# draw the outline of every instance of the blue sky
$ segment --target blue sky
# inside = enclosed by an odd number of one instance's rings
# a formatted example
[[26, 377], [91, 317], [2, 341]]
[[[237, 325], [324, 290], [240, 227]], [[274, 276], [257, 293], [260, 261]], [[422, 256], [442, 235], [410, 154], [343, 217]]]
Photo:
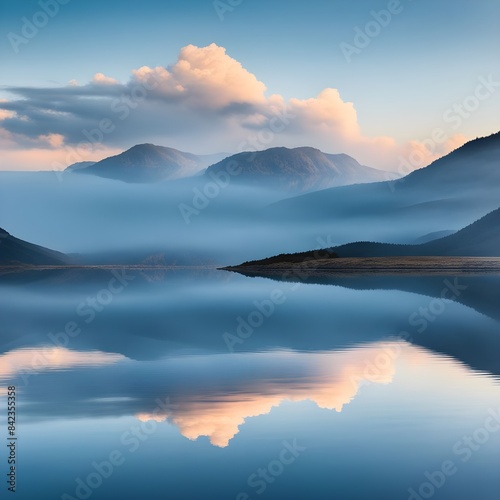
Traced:
[[[17, 54], [12, 45], [12, 33], [22, 35], [23, 17], [31, 21], [42, 6], [36, 1], [3, 0], [0, 6], [1, 98], [11, 101], [20, 98], [6, 88], [27, 87], [41, 88], [65, 86], [71, 79], [83, 86], [97, 73], [102, 73], [123, 83], [129, 81], [132, 70], [142, 67], [170, 66], [176, 63], [181, 49], [191, 44], [202, 48], [214, 43], [267, 86], [266, 95], [279, 94], [286, 100], [315, 98], [325, 88], [337, 89], [343, 102], [354, 104], [363, 137], [389, 136], [399, 144], [427, 139], [435, 127], [443, 126], [443, 113], [456, 103], [461, 103], [476, 89], [480, 76], [500, 81], [499, 54], [500, 44], [500, 3], [495, 0], [464, 1], [398, 0], [349, 0], [299, 2], [279, 0], [244, 0], [227, 10], [222, 21], [211, 0], [189, 0], [180, 2], [68, 0], [38, 33], [26, 43], [19, 44]], [[446, 131], [469, 138], [497, 131], [500, 106], [500, 92], [492, 92], [491, 97], [461, 123], [459, 129]], [[387, 26], [379, 26], [381, 32], [347, 62], [341, 48], [342, 43], [354, 45], [355, 27], [365, 30], [366, 23], [374, 21], [372, 11], [388, 10], [389, 5], [398, 7]], [[181, 146], [186, 143], [164, 134], [153, 139], [166, 145]], [[120, 142], [117, 135], [109, 147], [124, 148], [133, 141], [129, 134]], [[220, 142], [219, 148], [234, 149], [236, 144]], [[51, 135], [55, 131], [40, 129], [40, 135]], [[7, 124], [9, 132], [18, 131], [14, 124]], [[238, 0], [220, 0], [227, 4]], [[19, 147], [27, 147], [21, 139]], [[293, 143], [289, 137], [285, 145]]]

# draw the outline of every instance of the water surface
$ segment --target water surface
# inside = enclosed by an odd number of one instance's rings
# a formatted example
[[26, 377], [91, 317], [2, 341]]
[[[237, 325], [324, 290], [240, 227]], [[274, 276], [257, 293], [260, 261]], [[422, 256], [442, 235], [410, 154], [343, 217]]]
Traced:
[[[386, 289], [354, 283], [333, 285], [285, 283], [208, 269], [131, 272], [92, 271], [40, 272], [2, 279], [0, 286], [1, 330], [0, 379], [3, 409], [7, 385], [16, 385], [18, 394], [18, 498], [64, 498], [233, 499], [265, 498], [280, 499], [408, 499], [432, 493], [432, 498], [498, 500], [500, 491], [500, 372], [498, 323], [483, 293], [492, 283], [467, 287], [459, 300], [438, 302], [431, 289], [409, 282]], [[452, 473], [440, 474], [444, 462]], [[4, 430], [5, 410], [0, 416]]]

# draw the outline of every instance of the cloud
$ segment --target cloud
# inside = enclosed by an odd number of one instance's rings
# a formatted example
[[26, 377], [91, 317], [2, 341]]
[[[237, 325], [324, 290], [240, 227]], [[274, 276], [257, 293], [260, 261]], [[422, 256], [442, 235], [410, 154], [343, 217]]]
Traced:
[[157, 86], [155, 95], [186, 102], [193, 107], [202, 108], [219, 109], [239, 103], [250, 104], [265, 103], [265, 85], [243, 67], [239, 62], [227, 55], [225, 49], [214, 44], [201, 48], [191, 45], [182, 48], [177, 62], [167, 70], [162, 67], [150, 68], [146, 66], [132, 72], [137, 83], [155, 82]]
[[[397, 171], [399, 157], [408, 155], [421, 148], [416, 140], [399, 146], [390, 136], [369, 137], [362, 132], [354, 103], [344, 101], [336, 88], [326, 88], [314, 97], [304, 99], [292, 98], [287, 100], [279, 94], [267, 95], [265, 84], [226, 53], [226, 49], [213, 43], [205, 47], [189, 45], [181, 49], [177, 61], [169, 66], [143, 67], [132, 69], [129, 81], [122, 83], [100, 72], [95, 74], [90, 82], [81, 85], [73, 79], [64, 87], [41, 88], [13, 87], [6, 89], [13, 97], [7, 101], [0, 101], [0, 137], [10, 137], [7, 149], [26, 151], [30, 149], [46, 150], [44, 156], [55, 155], [54, 150], [59, 149], [57, 156], [67, 158], [66, 165], [77, 161], [99, 159], [99, 151], [125, 149], [140, 142], [153, 142], [197, 153], [232, 152], [281, 146], [294, 147], [308, 145], [333, 153], [340, 152], [350, 154], [363, 163]], [[14, 155], [10, 155], [12, 163], [7, 168], [26, 168], [26, 164], [17, 162]], [[452, 143], [433, 152], [433, 158], [446, 153]], [[75, 160], [77, 149], [87, 152]], [[40, 165], [31, 165], [31, 169], [41, 169]]]
[[[92, 81], [92, 83], [97, 84], [108, 85], [112, 85], [120, 83], [115, 79], [110, 77], [105, 76], [103, 73], [97, 73], [93, 76]], [[71, 85], [73, 81], [77, 86], [77, 82], [73, 79], [70, 83]]]
[[[8, 118], [13, 118], [15, 115], [16, 114], [12, 111], [0, 109], [0, 122]], [[7, 102], [8, 101], [4, 99], [0, 99], [0, 105]]]
[[46, 135], [42, 135], [38, 138], [43, 141], [46, 141], [49, 146], [53, 148], [60, 148], [64, 143], [64, 136], [61, 134], [48, 134]]

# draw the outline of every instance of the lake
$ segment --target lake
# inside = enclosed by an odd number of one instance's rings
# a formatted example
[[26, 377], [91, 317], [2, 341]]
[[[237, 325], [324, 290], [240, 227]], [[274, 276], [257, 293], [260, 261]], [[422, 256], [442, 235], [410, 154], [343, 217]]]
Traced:
[[[327, 284], [281, 282], [199, 267], [190, 269], [38, 271], [0, 277], [0, 417], [3, 441], [6, 437], [7, 387], [16, 386], [17, 499], [108, 499], [112, 498], [183, 499], [427, 499], [499, 500], [500, 494], [500, 340], [495, 298], [498, 277], [432, 277], [432, 283], [411, 276], [379, 287], [376, 281], [351, 278]], [[6, 447], [0, 456], [0, 471], [8, 473]], [[448, 287], [450, 299], [440, 300], [438, 290]]]

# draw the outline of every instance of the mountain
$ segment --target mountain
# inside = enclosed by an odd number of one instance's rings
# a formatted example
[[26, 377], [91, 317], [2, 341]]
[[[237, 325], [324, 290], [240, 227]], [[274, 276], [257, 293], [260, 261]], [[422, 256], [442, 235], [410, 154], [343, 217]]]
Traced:
[[370, 239], [382, 236], [384, 239], [409, 242], [424, 234], [446, 230], [457, 230], [498, 207], [500, 187], [500, 132], [490, 136], [473, 140], [448, 155], [437, 160], [428, 166], [395, 181], [331, 188], [286, 199], [269, 206], [266, 211], [265, 219], [284, 224], [289, 220], [300, 221], [310, 226], [324, 224], [315, 232], [322, 235], [325, 230], [337, 237], [339, 242], [352, 240], [357, 235], [349, 229], [355, 227]]
[[35, 265], [60, 265], [67, 262], [67, 255], [47, 249], [43, 247], [29, 243], [11, 236], [8, 232], [0, 228], [0, 265], [24, 264]]
[[474, 223], [459, 231], [448, 236], [430, 241], [426, 243], [414, 245], [403, 245], [367, 242], [358, 242], [331, 248], [340, 257], [381, 257], [404, 256], [459, 256], [482, 257], [500, 257], [500, 207]]
[[464, 190], [473, 191], [477, 189], [481, 190], [488, 185], [494, 184], [498, 188], [500, 184], [500, 132], [487, 137], [479, 138], [471, 141], [428, 166], [413, 172], [394, 183], [395, 190], [414, 190], [420, 187], [430, 188], [443, 193], [454, 193], [458, 190]]
[[398, 178], [396, 174], [382, 171], [359, 164], [355, 159], [345, 154], [326, 154], [317, 149], [306, 147], [290, 149], [283, 147], [276, 147], [264, 151], [254, 152], [243, 152], [229, 157], [209, 167], [205, 175], [214, 176], [222, 172], [239, 171], [234, 177], [236, 182], [240, 183], [274, 187], [286, 191], [293, 191], [300, 192], [316, 190], [334, 186], [342, 186], [352, 184], [376, 182]]
[[192, 176], [197, 174], [209, 165], [223, 158], [225, 154], [201, 156], [183, 152], [168, 147], [156, 146], [152, 144], [139, 144], [122, 153], [85, 166], [79, 164], [71, 165], [66, 171], [82, 174], [88, 174], [133, 183], [149, 183]]
[[457, 232], [443, 238], [439, 238], [419, 245], [397, 245], [385, 243], [360, 242], [331, 248], [339, 257], [384, 257], [407, 256], [437, 256], [460, 257], [500, 257], [500, 207], [472, 224]]

